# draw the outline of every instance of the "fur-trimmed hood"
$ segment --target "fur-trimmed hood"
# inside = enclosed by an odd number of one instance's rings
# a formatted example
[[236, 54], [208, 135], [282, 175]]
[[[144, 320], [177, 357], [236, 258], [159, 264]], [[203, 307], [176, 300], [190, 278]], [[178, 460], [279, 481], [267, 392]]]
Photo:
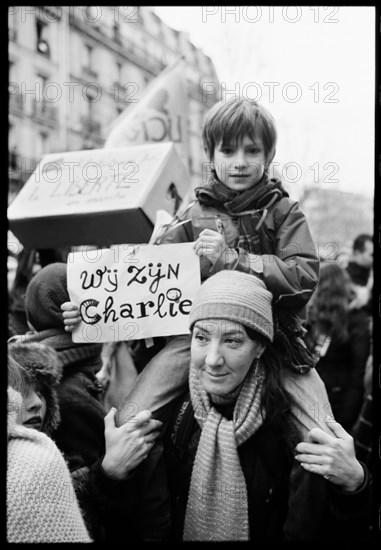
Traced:
[[8, 344], [8, 353], [12, 357], [25, 369], [29, 382], [36, 386], [42, 393], [46, 401], [47, 409], [44, 424], [42, 429], [47, 435], [51, 436], [58, 426], [60, 421], [60, 414], [59, 403], [56, 389], [60, 382], [62, 377], [62, 367], [60, 364], [57, 353], [54, 349], [49, 346], [39, 343], [27, 343], [22, 341], [22, 336], [16, 339], [14, 336]]

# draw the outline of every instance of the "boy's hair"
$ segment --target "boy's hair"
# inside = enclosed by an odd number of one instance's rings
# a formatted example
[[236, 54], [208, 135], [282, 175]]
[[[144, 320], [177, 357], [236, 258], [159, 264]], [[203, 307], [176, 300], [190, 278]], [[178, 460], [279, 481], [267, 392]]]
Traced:
[[259, 137], [262, 141], [264, 148], [267, 162], [269, 165], [275, 154], [277, 135], [276, 127], [274, 119], [268, 110], [253, 100], [241, 98], [233, 99], [226, 102], [220, 101], [213, 106], [206, 114], [202, 131], [202, 137], [205, 150], [210, 160], [213, 161], [215, 148], [221, 141], [223, 145], [237, 145], [245, 136], [249, 136], [253, 140]]

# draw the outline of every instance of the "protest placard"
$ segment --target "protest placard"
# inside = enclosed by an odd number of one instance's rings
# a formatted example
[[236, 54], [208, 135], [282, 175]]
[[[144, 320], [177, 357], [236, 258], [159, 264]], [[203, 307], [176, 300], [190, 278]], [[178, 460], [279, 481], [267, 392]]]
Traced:
[[111, 149], [86, 150], [45, 155], [35, 171], [8, 208], [8, 216], [11, 230], [26, 248], [52, 248], [82, 245], [109, 246], [120, 243], [148, 243], [154, 225], [157, 209], [163, 209], [172, 215], [190, 189], [189, 175], [172, 142]]
[[159, 245], [138, 245], [124, 244], [105, 249], [70, 253], [68, 259], [68, 289], [71, 301], [78, 306], [82, 321], [73, 333], [73, 341], [89, 343], [144, 339], [162, 336], [176, 335], [189, 333], [188, 324], [189, 314], [195, 294], [200, 285], [200, 267], [199, 258], [193, 248], [193, 243]]

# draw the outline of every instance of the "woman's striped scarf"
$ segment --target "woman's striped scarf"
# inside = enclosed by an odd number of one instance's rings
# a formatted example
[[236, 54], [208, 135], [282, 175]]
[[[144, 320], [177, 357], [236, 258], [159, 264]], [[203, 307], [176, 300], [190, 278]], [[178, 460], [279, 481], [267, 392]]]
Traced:
[[201, 434], [193, 467], [186, 513], [183, 540], [231, 541], [249, 540], [248, 501], [246, 484], [239, 457], [237, 447], [250, 438], [262, 424], [264, 420], [264, 413], [261, 409], [261, 400], [264, 375], [263, 367], [259, 361], [251, 367], [243, 383], [235, 405], [232, 420], [228, 420], [215, 409], [208, 395], [199, 380], [197, 369], [191, 365], [189, 381], [191, 398], [195, 416], [201, 428]]

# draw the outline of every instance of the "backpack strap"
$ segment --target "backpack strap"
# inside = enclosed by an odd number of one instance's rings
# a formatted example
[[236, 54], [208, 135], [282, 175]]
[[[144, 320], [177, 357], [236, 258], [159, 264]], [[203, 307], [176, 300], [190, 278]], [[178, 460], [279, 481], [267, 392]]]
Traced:
[[195, 425], [197, 425], [189, 393], [188, 393], [182, 401], [177, 413], [175, 420], [170, 428], [169, 435], [172, 444], [175, 448], [181, 460], [186, 451], [192, 434], [195, 430]]

